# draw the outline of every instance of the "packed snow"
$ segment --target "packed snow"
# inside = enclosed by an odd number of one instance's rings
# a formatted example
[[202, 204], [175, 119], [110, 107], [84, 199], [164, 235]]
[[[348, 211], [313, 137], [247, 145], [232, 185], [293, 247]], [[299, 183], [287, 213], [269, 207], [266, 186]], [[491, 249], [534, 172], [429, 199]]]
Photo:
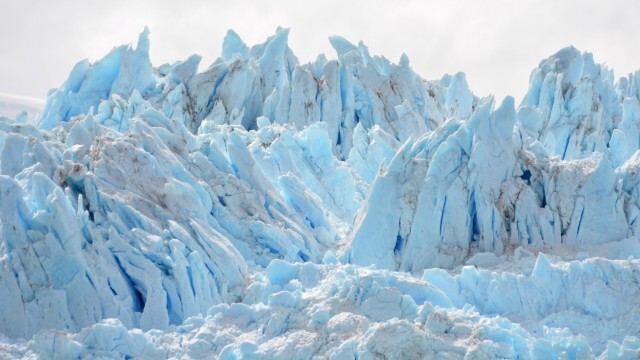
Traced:
[[448, 359], [637, 359], [640, 349], [640, 71], [615, 80], [613, 71], [595, 62], [592, 55], [568, 46], [540, 63], [531, 74], [529, 91], [520, 105], [510, 96], [500, 101], [472, 94], [463, 73], [428, 82], [412, 71], [407, 55], [394, 63], [338, 36], [329, 39], [338, 57], [333, 61], [321, 54], [313, 63], [301, 64], [287, 44], [289, 29], [280, 29], [264, 43], [249, 47], [232, 31], [227, 32], [220, 59], [202, 68], [199, 55], [153, 68], [149, 56], [149, 30], [143, 30], [136, 45], [118, 46], [98, 62], [80, 61], [60, 88], [51, 91], [39, 117], [11, 114], [0, 120], [0, 358], [130, 358], [313, 359], [437, 358]]

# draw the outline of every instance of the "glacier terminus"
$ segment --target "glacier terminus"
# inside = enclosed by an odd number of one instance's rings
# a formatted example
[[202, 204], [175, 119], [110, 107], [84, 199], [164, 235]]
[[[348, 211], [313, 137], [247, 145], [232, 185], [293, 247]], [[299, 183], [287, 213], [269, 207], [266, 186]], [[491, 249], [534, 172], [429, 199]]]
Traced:
[[470, 90], [463, 72], [427, 81], [414, 72], [405, 54], [395, 63], [341, 37], [329, 38], [337, 58], [319, 57], [303, 65], [287, 44], [289, 30], [280, 28], [263, 43], [248, 47], [234, 31], [227, 32], [219, 59], [207, 66], [198, 55], [154, 68], [149, 57], [149, 29], [142, 31], [136, 45], [118, 46], [97, 62], [80, 61], [60, 87], [51, 91], [39, 116], [0, 117], [0, 358], [380, 359], [638, 359], [640, 352], [640, 70], [620, 79], [588, 53], [569, 46], [541, 61], [531, 74], [525, 99], [480, 97]]

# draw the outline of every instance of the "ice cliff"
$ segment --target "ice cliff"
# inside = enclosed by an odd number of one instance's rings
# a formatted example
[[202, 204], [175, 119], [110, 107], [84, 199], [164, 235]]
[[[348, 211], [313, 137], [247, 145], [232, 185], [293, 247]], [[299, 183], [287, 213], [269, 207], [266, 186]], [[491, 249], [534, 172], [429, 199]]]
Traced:
[[640, 71], [616, 81], [612, 71], [595, 62], [591, 54], [566, 47], [542, 62], [531, 72], [529, 91], [520, 105], [510, 96], [496, 104], [492, 96], [479, 98], [470, 91], [463, 73], [428, 82], [414, 73], [405, 55], [396, 64], [340, 37], [329, 38], [338, 59], [319, 56], [313, 63], [301, 64], [287, 45], [288, 29], [280, 29], [264, 43], [249, 47], [232, 30], [227, 33], [220, 58], [200, 72], [200, 56], [153, 68], [149, 56], [149, 30], [144, 29], [136, 46], [119, 46], [95, 63], [80, 61], [63, 84], [49, 94], [44, 110], [38, 120], [0, 118], [0, 334], [2, 357], [133, 357], [310, 358], [316, 355], [339, 359], [387, 357], [420, 358], [438, 355], [447, 358], [580, 358], [637, 356], [640, 350], [639, 262], [640, 202]]

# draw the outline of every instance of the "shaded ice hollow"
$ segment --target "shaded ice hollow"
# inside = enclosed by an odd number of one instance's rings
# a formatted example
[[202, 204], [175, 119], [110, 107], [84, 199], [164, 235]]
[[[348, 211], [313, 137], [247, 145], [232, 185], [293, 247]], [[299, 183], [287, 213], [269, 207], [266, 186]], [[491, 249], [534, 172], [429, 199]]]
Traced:
[[0, 357], [84, 358], [89, 357], [144, 358], [403, 358], [530, 359], [637, 358], [640, 353], [640, 221], [640, 71], [616, 80], [612, 71], [571, 46], [542, 61], [531, 74], [529, 90], [520, 105], [511, 96], [496, 104], [492, 96], [479, 98], [470, 91], [463, 73], [428, 82], [414, 73], [405, 54], [396, 64], [338, 36], [329, 39], [338, 56], [334, 61], [321, 55], [313, 62], [301, 65], [287, 44], [289, 29], [280, 29], [264, 43], [249, 47], [232, 30], [227, 33], [220, 58], [200, 72], [200, 55], [154, 68], [149, 58], [149, 30], [143, 30], [136, 46], [119, 46], [95, 63], [80, 61], [63, 84], [51, 92], [39, 118], [0, 118]]

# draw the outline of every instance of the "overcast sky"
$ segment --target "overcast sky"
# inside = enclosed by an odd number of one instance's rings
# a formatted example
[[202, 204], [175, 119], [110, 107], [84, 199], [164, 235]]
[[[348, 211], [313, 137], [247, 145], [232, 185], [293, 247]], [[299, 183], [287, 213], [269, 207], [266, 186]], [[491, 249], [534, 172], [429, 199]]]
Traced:
[[340, 35], [355, 43], [362, 39], [372, 54], [384, 55], [396, 63], [403, 52], [407, 54], [415, 71], [427, 79], [438, 79], [445, 73], [466, 72], [471, 91], [481, 96], [493, 94], [500, 98], [510, 93], [519, 101], [526, 91], [530, 72], [541, 60], [565, 46], [573, 45], [581, 50], [592, 52], [597, 62], [604, 62], [614, 69], [618, 77], [640, 68], [640, 1], [487, 0], [421, 1], [416, 0], [376, 1], [329, 0], [325, 1], [267, 1], [229, 0], [225, 1], [149, 0], [138, 1], [116, 0], [105, 1], [71, 0], [0, 0], [0, 93], [44, 98], [48, 90], [61, 84], [77, 61], [86, 58], [95, 62], [117, 45], [135, 42], [140, 31], [147, 24], [151, 31], [151, 60], [154, 65], [181, 60], [194, 53], [203, 55], [201, 68], [210, 64], [219, 54], [226, 29], [233, 28], [249, 46], [261, 42], [279, 26], [292, 28], [288, 43], [302, 62], [312, 60], [320, 53], [336, 57], [326, 37]]

